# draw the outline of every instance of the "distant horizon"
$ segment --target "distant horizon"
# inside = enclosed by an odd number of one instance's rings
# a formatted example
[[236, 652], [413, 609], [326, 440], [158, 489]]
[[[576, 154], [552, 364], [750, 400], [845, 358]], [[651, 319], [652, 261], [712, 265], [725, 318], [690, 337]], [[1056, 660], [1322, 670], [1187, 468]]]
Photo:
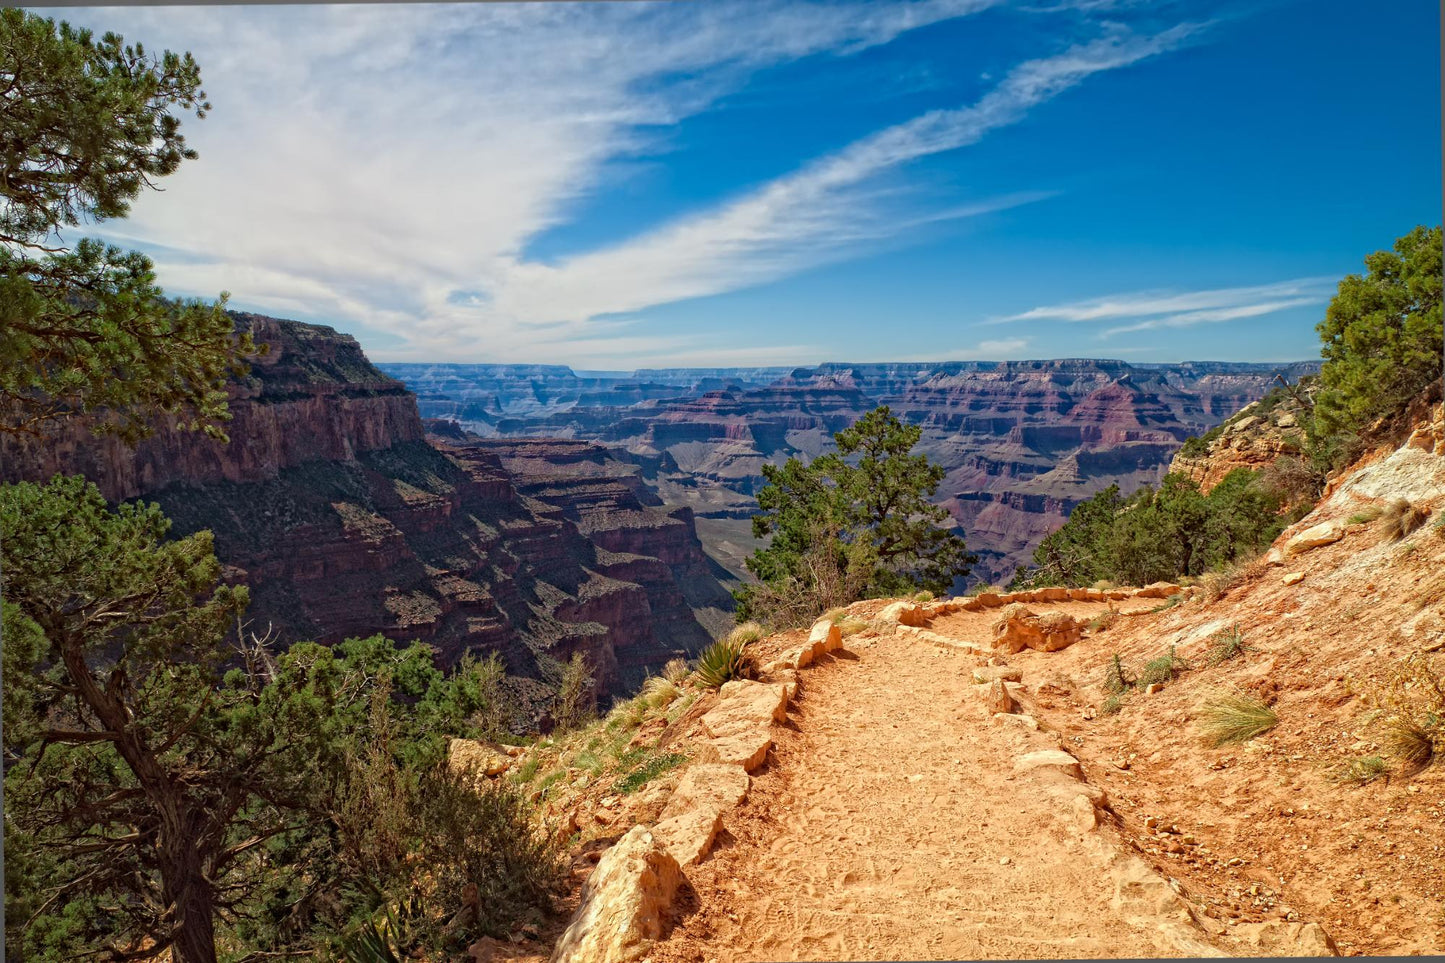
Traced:
[[236, 307], [348, 329], [376, 361], [522, 363], [539, 356], [585, 370], [798, 365], [787, 359], [841, 355], [960, 360], [1098, 356], [1161, 363], [1203, 355], [1236, 362], [1315, 356], [1317, 324], [1340, 279], [1419, 224], [1438, 225], [1442, 203], [1437, 5], [1374, 4], [1365, 15], [1349, 0], [883, 0], [718, 0], [706, 3], [252, 5], [64, 8], [43, 15], [196, 56], [212, 111], [181, 119], [188, 145], [200, 153], [136, 202], [130, 216], [64, 232], [67, 244], [86, 233], [150, 255], [167, 294], [211, 299], [228, 290]]
[[579, 377], [631, 377], [654, 372], [742, 371], [787, 372], [804, 369], [863, 367], [892, 365], [897, 366], [941, 367], [951, 365], [969, 365], [982, 366], [1004, 364], [1020, 365], [1053, 362], [1110, 362], [1137, 368], [1158, 368], [1188, 365], [1224, 365], [1259, 368], [1319, 365], [1323, 359], [1302, 359], [1247, 361], [1235, 361], [1208, 359], [1187, 359], [1178, 361], [1142, 362], [1116, 358], [1079, 356], [1075, 357], [1000, 359], [913, 360], [865, 361], [827, 361], [793, 364], [648, 366], [628, 369], [590, 369], [551, 362], [497, 362], [409, 361], [371, 361], [379, 368], [428, 367], [483, 368], [564, 368]]

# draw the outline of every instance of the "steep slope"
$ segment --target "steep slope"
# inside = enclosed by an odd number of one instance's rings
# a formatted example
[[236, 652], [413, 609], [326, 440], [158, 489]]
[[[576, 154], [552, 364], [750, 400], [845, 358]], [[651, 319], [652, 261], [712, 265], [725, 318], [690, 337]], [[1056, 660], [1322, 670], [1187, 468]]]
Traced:
[[412, 394], [368, 362], [356, 341], [329, 328], [241, 314], [236, 322], [270, 347], [233, 391], [229, 444], [164, 426], [133, 450], [112, 439], [96, 439], [76, 424], [52, 442], [0, 436], [0, 469], [5, 480], [42, 480], [57, 472], [84, 473], [113, 501], [141, 497], [161, 504], [179, 534], [210, 528], [228, 577], [252, 587], [251, 618], [259, 628], [272, 625], [285, 643], [307, 637], [327, 642], [376, 632], [433, 643], [444, 663], [470, 652], [500, 651], [514, 674], [542, 679], [574, 651], [585, 651], [606, 693], [637, 684], [648, 669], [707, 644], [730, 601], [700, 549], [687, 512], [666, 513], [640, 476], [619, 486], [633, 516], [618, 515], [610, 528], [596, 519], [608, 511], [572, 512], [547, 501], [515, 453], [435, 447], [428, 442]]

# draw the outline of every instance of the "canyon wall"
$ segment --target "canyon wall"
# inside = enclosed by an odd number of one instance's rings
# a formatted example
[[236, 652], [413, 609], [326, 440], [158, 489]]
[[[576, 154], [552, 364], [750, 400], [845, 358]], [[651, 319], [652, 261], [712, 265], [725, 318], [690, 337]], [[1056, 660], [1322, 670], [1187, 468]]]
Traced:
[[604, 692], [622, 692], [675, 656], [693, 654], [729, 621], [730, 597], [717, 576], [728, 577], [701, 550], [689, 511], [665, 508], [641, 472], [660, 467], [660, 457], [619, 460], [595, 446], [565, 441], [491, 447], [471, 445], [460, 435], [429, 440], [412, 393], [368, 362], [355, 339], [324, 327], [237, 313], [237, 325], [269, 348], [233, 387], [228, 443], [164, 425], [133, 449], [73, 421], [45, 440], [0, 434], [0, 480], [43, 480], [58, 472], [85, 474], [114, 502], [138, 497], [160, 504], [179, 535], [209, 528], [228, 580], [247, 583], [253, 596], [248, 615], [257, 631], [272, 626], [281, 644], [308, 638], [326, 642], [375, 633], [433, 644], [443, 664], [469, 653], [500, 652], [513, 674], [546, 680], [573, 651], [585, 651]]

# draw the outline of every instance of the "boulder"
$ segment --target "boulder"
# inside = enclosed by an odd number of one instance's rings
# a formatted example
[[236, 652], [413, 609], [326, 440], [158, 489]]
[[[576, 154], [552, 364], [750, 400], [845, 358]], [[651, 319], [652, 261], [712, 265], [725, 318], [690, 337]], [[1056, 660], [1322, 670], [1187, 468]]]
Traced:
[[678, 863], [664, 844], [644, 826], [635, 826], [602, 856], [583, 888], [579, 906], [551, 955], [551, 963], [630, 963], [643, 957], [652, 943], [663, 936], [672, 902], [684, 878]]
[[1339, 541], [1345, 535], [1345, 527], [1339, 520], [1319, 524], [1304, 530], [1290, 538], [1286, 543], [1284, 554], [1289, 557], [1303, 552]]
[[1074, 825], [1080, 832], [1088, 832], [1094, 830], [1099, 824], [1098, 812], [1093, 802], [1087, 795], [1079, 794], [1074, 796], [1071, 806]]
[[1070, 589], [1062, 587], [1046, 587], [1033, 592], [1034, 600], [1038, 602], [1063, 602], [1069, 599]]
[[772, 744], [772, 737], [767, 728], [759, 728], [734, 732], [710, 739], [702, 748], [699, 754], [700, 761], [740, 766], [749, 773], [762, 765]]
[[681, 866], [686, 867], [695, 864], [708, 854], [722, 824], [722, 816], [745, 798], [751, 781], [742, 765], [713, 764], [701, 764], [690, 767], [682, 777], [653, 829], [654, 835], [662, 840]]
[[881, 610], [876, 617], [877, 621], [885, 624], [921, 627], [926, 623], [926, 616], [923, 609], [917, 604], [906, 600], [891, 603]]
[[761, 727], [765, 728], [775, 722], [786, 720], [786, 693], [783, 686], [749, 680], [733, 680], [723, 685], [719, 691], [719, 702], [700, 718], [707, 735], [714, 737]]
[[1271, 955], [1290, 957], [1330, 957], [1340, 955], [1333, 940], [1320, 924], [1278, 921], [1238, 924], [1231, 931], [1233, 935], [1251, 945], [1267, 951]]
[[1179, 593], [1182, 589], [1178, 584], [1160, 581], [1136, 590], [1133, 594], [1137, 598], [1153, 598], [1164, 599]]
[[453, 738], [449, 742], [448, 765], [453, 773], [475, 779], [495, 777], [505, 772], [512, 765], [513, 759], [498, 747], [476, 740]]
[[842, 637], [840, 627], [829, 620], [821, 620], [813, 625], [808, 643], [813, 649], [813, 654], [815, 661], [818, 655], [832, 652], [841, 647]]
[[1079, 761], [1069, 753], [1061, 750], [1041, 750], [1028, 753], [1018, 758], [1013, 769], [1020, 774], [1046, 770], [1058, 771], [1074, 779], [1083, 780], [1083, 773]]
[[978, 666], [971, 671], [976, 684], [985, 684], [996, 679], [1013, 682], [1021, 682], [1023, 675], [1022, 670], [1016, 667], [1006, 666]]
[[741, 766], [716, 764], [697, 764], [688, 768], [674, 790], [661, 815], [663, 819], [674, 817], [689, 810], [714, 809], [724, 812], [734, 807], [745, 798], [750, 787], [750, 778]]
[[984, 698], [986, 707], [989, 712], [1006, 714], [1013, 713], [1016, 708], [1016, 704], [1012, 696], [1008, 691], [1003, 680], [995, 678], [986, 688]]
[[1025, 648], [1048, 652], [1057, 651], [1082, 639], [1083, 625], [1065, 613], [1052, 612], [1037, 615], [1021, 603], [1015, 603], [1006, 607], [994, 627], [994, 646], [1006, 654], [1016, 653]]
[[1016, 712], [996, 713], [991, 716], [991, 724], [1002, 726], [1015, 726], [1033, 731], [1038, 731], [1039, 727], [1036, 719], [1029, 715]]
[[1295, 585], [1304, 580], [1305, 576], [1303, 572], [1289, 572], [1281, 578], [1284, 585], [1289, 586]]

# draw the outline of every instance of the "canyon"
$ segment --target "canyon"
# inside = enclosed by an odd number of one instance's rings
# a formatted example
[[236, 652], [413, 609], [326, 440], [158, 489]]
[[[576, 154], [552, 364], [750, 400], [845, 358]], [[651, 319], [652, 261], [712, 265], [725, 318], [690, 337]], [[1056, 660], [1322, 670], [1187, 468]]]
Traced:
[[543, 704], [563, 660], [583, 652], [604, 695], [627, 690], [672, 657], [694, 654], [731, 620], [725, 572], [704, 554], [687, 507], [666, 507], [642, 476], [647, 461], [578, 441], [469, 444], [459, 437], [429, 436], [410, 391], [370, 363], [354, 338], [322, 326], [237, 313], [234, 322], [267, 349], [230, 388], [229, 441], [220, 441], [164, 423], [133, 449], [78, 417], [45, 438], [0, 434], [0, 480], [43, 481], [57, 473], [84, 474], [112, 503], [140, 498], [160, 505], [178, 536], [209, 529], [227, 581], [249, 586], [251, 630], [282, 645], [305, 639], [327, 642], [376, 633], [433, 644], [441, 664], [497, 652], [516, 681], [523, 706]]
[[691, 509], [707, 552], [736, 578], [744, 578], [743, 559], [757, 545], [749, 529], [763, 465], [814, 457], [832, 446], [831, 435], [876, 406], [887, 405], [904, 421], [923, 428], [919, 448], [948, 472], [935, 497], [951, 513], [980, 559], [972, 578], [986, 582], [1005, 582], [1046, 534], [1062, 524], [1073, 506], [1113, 483], [1128, 492], [1163, 476], [1180, 444], [1262, 397], [1281, 377], [1293, 382], [1318, 370], [1318, 362], [1255, 364], [1200, 362], [1148, 365], [1090, 358], [1041, 361], [859, 364], [823, 364], [816, 367], [578, 372], [562, 366], [431, 364], [383, 364], [379, 367], [413, 389], [424, 417], [453, 421], [468, 433], [499, 438], [552, 437], [594, 442], [644, 460], [664, 505]]

